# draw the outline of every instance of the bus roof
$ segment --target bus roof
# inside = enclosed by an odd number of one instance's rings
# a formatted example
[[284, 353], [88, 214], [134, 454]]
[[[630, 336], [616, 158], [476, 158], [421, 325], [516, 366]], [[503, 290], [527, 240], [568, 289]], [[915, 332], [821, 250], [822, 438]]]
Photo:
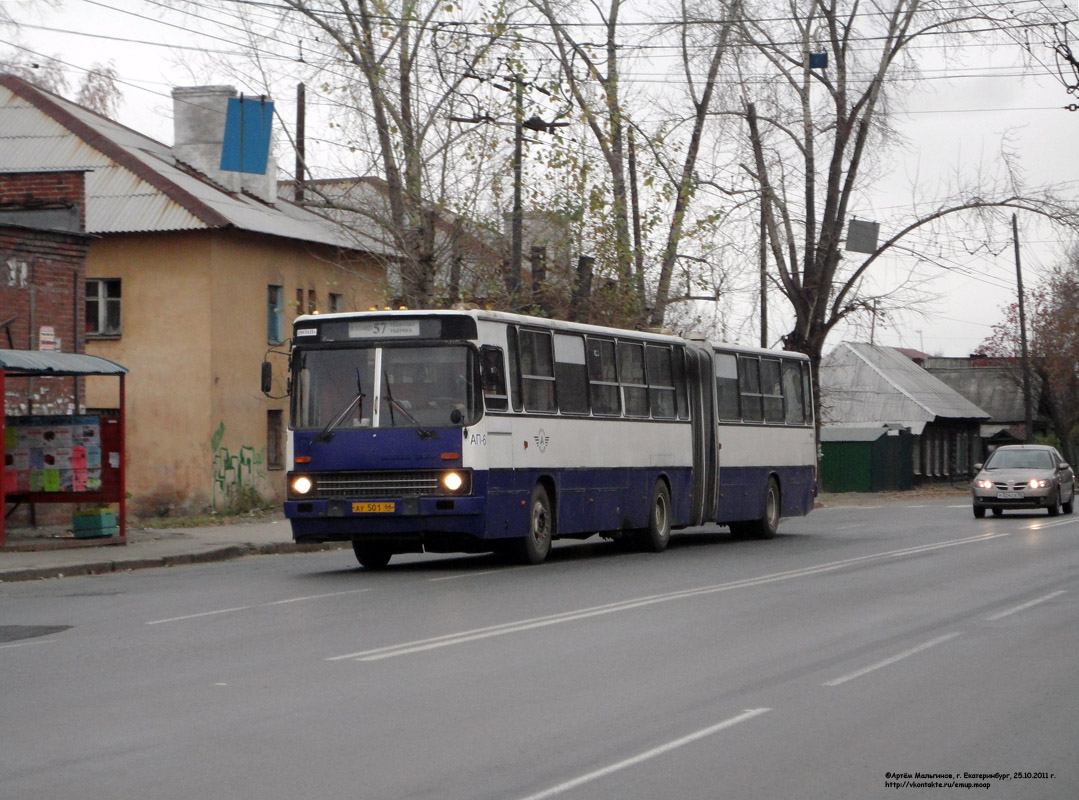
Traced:
[[775, 356], [781, 353], [794, 358], [808, 358], [803, 354], [792, 351], [786, 351], [724, 343], [717, 344], [698, 338], [682, 337], [670, 332], [642, 331], [539, 317], [503, 311], [480, 309], [386, 309], [361, 312], [346, 312], [323, 314], [311, 314], [298, 316], [295, 321], [296, 325], [331, 319], [357, 319], [383, 317], [410, 317], [467, 316], [479, 321], [487, 321], [547, 327], [553, 330], [569, 331], [614, 337], [629, 334], [640, 338], [667, 343], [684, 343], [733, 353], [769, 355]]

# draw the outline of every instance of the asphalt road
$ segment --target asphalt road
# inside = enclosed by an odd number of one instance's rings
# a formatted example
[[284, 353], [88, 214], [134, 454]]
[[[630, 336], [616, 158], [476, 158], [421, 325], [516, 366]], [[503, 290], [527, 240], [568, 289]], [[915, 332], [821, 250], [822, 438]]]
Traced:
[[1079, 516], [1016, 515], [975, 521], [966, 503], [954, 500], [919, 507], [831, 508], [783, 524], [773, 541], [740, 540], [715, 527], [678, 535], [664, 554], [623, 553], [600, 541], [559, 544], [543, 567], [510, 567], [488, 556], [398, 556], [384, 573], [359, 570], [348, 551], [255, 557], [217, 564], [0, 586], [0, 798], [105, 800], [187, 798], [359, 798], [363, 800], [651, 800], [655, 798], [1076, 798], [1079, 790]]

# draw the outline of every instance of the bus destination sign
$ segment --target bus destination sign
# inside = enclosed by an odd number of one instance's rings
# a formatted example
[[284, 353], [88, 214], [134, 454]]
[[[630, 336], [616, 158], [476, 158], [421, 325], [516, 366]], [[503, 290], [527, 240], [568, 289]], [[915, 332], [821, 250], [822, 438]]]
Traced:
[[381, 319], [377, 320], [366, 320], [350, 322], [348, 328], [349, 338], [383, 338], [416, 337], [420, 336], [420, 321], [416, 319]]

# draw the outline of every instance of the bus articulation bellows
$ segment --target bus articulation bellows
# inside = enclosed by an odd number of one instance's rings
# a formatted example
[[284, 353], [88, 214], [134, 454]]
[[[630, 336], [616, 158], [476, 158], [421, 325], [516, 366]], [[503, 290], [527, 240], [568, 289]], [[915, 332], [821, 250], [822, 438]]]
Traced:
[[[295, 322], [289, 357], [290, 416], [286, 457], [288, 468], [285, 510], [297, 542], [351, 541], [357, 560], [367, 568], [383, 568], [396, 552], [507, 552], [523, 563], [542, 563], [556, 538], [587, 538], [595, 534], [627, 541], [656, 552], [666, 549], [672, 530], [714, 522], [765, 539], [775, 535], [780, 517], [808, 514], [814, 500], [816, 456], [808, 360], [799, 354], [703, 343], [677, 337], [479, 310], [373, 312], [300, 316]], [[269, 391], [269, 367], [264, 367], [263, 390]]]

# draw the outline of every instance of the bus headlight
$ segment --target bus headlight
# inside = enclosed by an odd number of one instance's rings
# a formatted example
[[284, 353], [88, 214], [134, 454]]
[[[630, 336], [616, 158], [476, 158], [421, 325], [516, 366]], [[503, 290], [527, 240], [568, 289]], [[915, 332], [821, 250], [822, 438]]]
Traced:
[[307, 496], [314, 490], [314, 483], [312, 479], [305, 475], [298, 475], [291, 478], [290, 487], [291, 494], [298, 496]]
[[441, 479], [441, 485], [446, 492], [452, 494], [468, 494], [470, 491], [470, 476], [468, 472], [456, 471], [450, 471], [443, 473]]

